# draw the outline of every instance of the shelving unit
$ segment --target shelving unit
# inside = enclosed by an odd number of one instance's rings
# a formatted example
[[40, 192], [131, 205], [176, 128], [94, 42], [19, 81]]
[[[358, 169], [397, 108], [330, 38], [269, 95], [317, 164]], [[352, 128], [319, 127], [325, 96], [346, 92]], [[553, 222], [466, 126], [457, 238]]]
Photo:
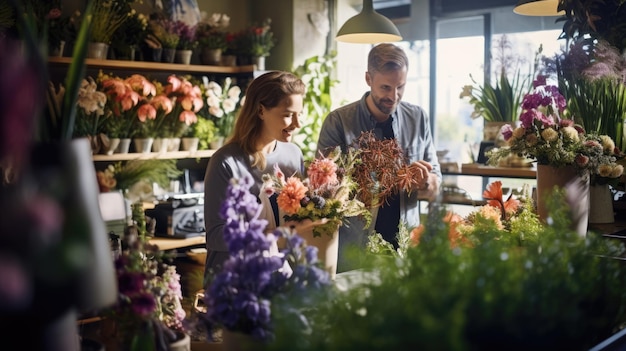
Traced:
[[212, 156], [215, 150], [199, 150], [194, 152], [186, 151], [167, 152], [161, 153], [154, 152], [148, 153], [130, 153], [107, 155], [98, 154], [91, 156], [95, 162], [111, 161], [109, 162], [118, 161], [124, 161], [140, 159], [179, 159], [208, 158]]
[[[110, 60], [86, 59], [85, 63], [89, 67], [94, 67], [118, 71], [126, 71], [131, 70], [135, 71], [148, 72], [162, 71], [172, 73], [172, 72], [191, 73], [223, 74], [246, 75], [253, 75], [255, 65], [237, 66], [221, 66], [199, 65], [189, 65], [173, 63], [164, 63], [141, 61], [117, 60]], [[67, 67], [71, 62], [71, 57], [50, 57], [48, 60], [50, 66], [56, 66]]]

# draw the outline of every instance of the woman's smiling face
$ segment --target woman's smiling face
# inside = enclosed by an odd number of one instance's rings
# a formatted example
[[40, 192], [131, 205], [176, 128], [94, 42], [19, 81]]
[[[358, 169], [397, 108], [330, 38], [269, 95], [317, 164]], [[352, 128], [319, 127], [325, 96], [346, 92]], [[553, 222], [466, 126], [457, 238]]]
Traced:
[[287, 97], [277, 106], [273, 108], [267, 108], [262, 106], [259, 116], [263, 121], [263, 138], [269, 141], [278, 140], [284, 142], [290, 142], [297, 129], [301, 127], [299, 118], [303, 108], [303, 96], [299, 94], [294, 94]]

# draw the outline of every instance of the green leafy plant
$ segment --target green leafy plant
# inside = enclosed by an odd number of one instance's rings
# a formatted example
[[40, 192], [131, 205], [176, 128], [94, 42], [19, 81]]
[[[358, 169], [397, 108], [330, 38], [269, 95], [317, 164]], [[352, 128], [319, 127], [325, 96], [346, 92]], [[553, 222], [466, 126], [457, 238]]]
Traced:
[[332, 52], [323, 56], [313, 56], [307, 59], [299, 66], [294, 69], [293, 73], [302, 79], [306, 86], [306, 92], [304, 98], [304, 105], [302, 125], [298, 134], [293, 141], [302, 149], [305, 160], [310, 161], [316, 157], [317, 142], [322, 123], [325, 117], [331, 112], [332, 104], [332, 88], [339, 82], [334, 77], [336, 66], [336, 52]]
[[141, 181], [148, 181], [152, 183], [156, 183], [165, 189], [169, 184], [170, 180], [178, 178], [183, 173], [176, 167], [176, 160], [170, 159], [147, 159], [145, 160], [131, 160], [124, 163], [121, 161], [109, 166], [105, 169], [97, 172], [98, 182], [101, 189], [106, 191], [114, 189], [123, 190], [129, 189], [135, 184]]
[[590, 43], [598, 39], [604, 39], [617, 48], [621, 53], [626, 47], [626, 2], [623, 0], [559, 0], [558, 10], [566, 11], [565, 14], [557, 19], [557, 22], [563, 22], [563, 31], [558, 39], [565, 39]]
[[553, 223], [549, 226], [541, 226], [536, 239], [520, 245], [517, 240], [497, 240], [509, 233], [491, 226], [477, 232], [482, 238], [471, 247], [451, 247], [448, 235], [450, 225], [443, 220], [446, 210], [442, 205], [432, 204], [419, 245], [408, 249], [404, 258], [375, 255], [368, 256], [368, 264], [355, 279], [345, 278], [351, 288], [331, 300], [314, 300], [306, 317], [313, 323], [305, 332], [286, 323], [277, 326], [276, 341], [268, 345], [268, 350], [402, 350], [410, 349], [467, 350], [505, 349], [510, 350], [550, 350], [555, 349], [586, 350], [617, 332], [626, 323], [626, 310], [620, 307], [626, 303], [626, 291], [622, 288], [626, 275], [626, 267], [620, 259], [625, 253], [623, 243], [607, 239], [593, 233], [583, 237], [570, 230], [564, 193], [556, 192], [551, 201]]
[[214, 140], [217, 135], [218, 137], [218, 130], [213, 121], [207, 118], [199, 117], [197, 122], [191, 127], [191, 135], [199, 138], [199, 150], [205, 150], [210, 148], [210, 142]]

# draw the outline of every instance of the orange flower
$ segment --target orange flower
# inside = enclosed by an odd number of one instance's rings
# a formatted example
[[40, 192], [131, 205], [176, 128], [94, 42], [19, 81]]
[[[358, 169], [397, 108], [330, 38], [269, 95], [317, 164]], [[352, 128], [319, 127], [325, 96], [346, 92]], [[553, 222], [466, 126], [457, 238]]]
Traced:
[[511, 214], [516, 212], [519, 206], [519, 200], [512, 198], [512, 193], [506, 201], [503, 200], [502, 183], [501, 181], [495, 181], [487, 186], [486, 190], [483, 193], [483, 198], [487, 200], [489, 205], [501, 210], [501, 218], [502, 220], [506, 219], [506, 214]]
[[426, 228], [421, 224], [420, 225], [412, 229], [410, 233], [410, 240], [411, 246], [416, 246], [419, 244], [421, 236]]
[[294, 214], [301, 208], [300, 202], [306, 195], [308, 188], [303, 184], [301, 180], [296, 177], [289, 177], [286, 181], [284, 186], [277, 198], [277, 203], [280, 209], [284, 210], [288, 214]]
[[315, 159], [310, 165], [307, 170], [308, 175], [310, 184], [312, 188], [317, 189], [324, 185], [335, 185], [338, 183], [337, 170], [338, 167], [334, 161], [328, 158], [322, 158], [320, 159]]

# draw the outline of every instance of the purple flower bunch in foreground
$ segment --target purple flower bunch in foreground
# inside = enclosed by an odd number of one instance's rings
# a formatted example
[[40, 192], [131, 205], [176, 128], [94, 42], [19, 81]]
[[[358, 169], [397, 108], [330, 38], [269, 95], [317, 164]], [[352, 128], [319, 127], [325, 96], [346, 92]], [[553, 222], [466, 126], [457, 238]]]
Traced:
[[[223, 268], [206, 287], [205, 302], [207, 309], [206, 319], [210, 326], [215, 327], [220, 326], [228, 330], [248, 334], [260, 340], [270, 340], [273, 336], [273, 324], [272, 319], [275, 314], [281, 315], [286, 311], [291, 314], [298, 313], [297, 306], [305, 303], [316, 292], [331, 286], [330, 275], [317, 264], [317, 248], [307, 246], [302, 238], [287, 228], [280, 228], [269, 234], [263, 233], [268, 221], [258, 218], [261, 208], [256, 197], [248, 191], [254, 180], [248, 177], [241, 179], [232, 179], [228, 189], [227, 197], [222, 206], [220, 214], [226, 220], [224, 235], [231, 257], [224, 263]], [[278, 255], [269, 255], [269, 248], [277, 237], [285, 237], [286, 246]], [[305, 325], [306, 320], [299, 318]]]

